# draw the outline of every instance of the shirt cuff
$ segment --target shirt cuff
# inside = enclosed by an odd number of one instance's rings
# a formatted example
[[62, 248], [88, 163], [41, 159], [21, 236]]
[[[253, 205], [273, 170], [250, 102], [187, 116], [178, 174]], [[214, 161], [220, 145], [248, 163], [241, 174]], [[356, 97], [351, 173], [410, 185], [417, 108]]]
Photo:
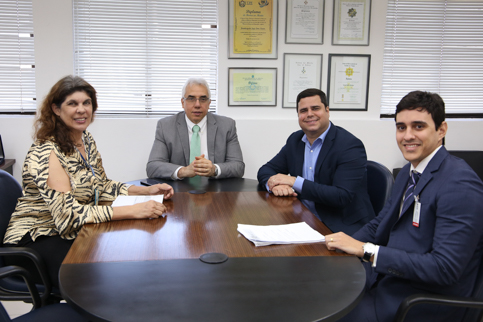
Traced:
[[298, 175], [293, 186], [292, 187], [297, 193], [301, 193], [302, 192], [303, 184], [305, 179], [299, 176]]
[[183, 167], [178, 167], [172, 175], [171, 177], [173, 180], [182, 180], [182, 178], [180, 179], [178, 176], [178, 174], [179, 170]]
[[372, 267], [376, 267], [378, 255], [379, 250], [380, 246], [378, 245], [377, 244], [375, 248], [374, 259], [372, 265]]
[[214, 164], [215, 166], [218, 170], [217, 173], [218, 171], [218, 175], [215, 176], [215, 178], [219, 178], [221, 174], [221, 168], [216, 164]]

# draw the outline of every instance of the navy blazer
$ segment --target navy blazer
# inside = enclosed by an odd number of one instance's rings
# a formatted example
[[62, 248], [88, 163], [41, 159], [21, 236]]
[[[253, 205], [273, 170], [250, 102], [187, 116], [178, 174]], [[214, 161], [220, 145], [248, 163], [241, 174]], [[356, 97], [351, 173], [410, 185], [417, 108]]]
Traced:
[[[314, 172], [314, 181], [305, 180], [302, 188], [302, 192], [298, 194], [298, 198], [314, 201], [318, 218], [330, 229], [334, 232], [342, 231], [349, 234], [353, 233], [374, 217], [374, 211], [367, 190], [367, 181], [366, 168], [367, 158], [363, 143], [353, 135], [344, 129], [331, 124], [316, 163], [316, 168]], [[303, 177], [303, 170], [305, 143], [301, 140], [304, 135], [304, 131], [300, 130], [291, 134], [285, 145], [275, 157], [258, 170], [258, 182], [265, 187], [268, 180], [271, 176], [279, 173]]]
[[[375, 310], [378, 321], [392, 321], [399, 305], [403, 299], [412, 294], [421, 293], [433, 293], [457, 296], [469, 296], [473, 289], [477, 272], [483, 253], [483, 183], [465, 161], [450, 155], [443, 146], [434, 156], [422, 174], [413, 194], [419, 198], [421, 204], [419, 228], [413, 225], [413, 205], [402, 210], [402, 215], [399, 217], [402, 198], [409, 179], [410, 163], [403, 167], [396, 179], [391, 196], [383, 209], [377, 217], [352, 236], [356, 239], [380, 245], [376, 268], [366, 265], [368, 275], [367, 288], [378, 285], [375, 294]], [[410, 310], [406, 320], [411, 321], [460, 321], [464, 311], [455, 308], [430, 305], [419, 305]]]

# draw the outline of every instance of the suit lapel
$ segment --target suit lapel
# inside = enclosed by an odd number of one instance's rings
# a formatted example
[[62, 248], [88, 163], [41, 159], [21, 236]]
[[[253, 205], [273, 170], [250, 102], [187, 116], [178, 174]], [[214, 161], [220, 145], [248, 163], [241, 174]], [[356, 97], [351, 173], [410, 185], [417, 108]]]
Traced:
[[317, 159], [315, 173], [320, 173], [323, 162], [327, 156], [333, 145], [336, 137], [337, 129], [331, 122], [329, 131], [326, 136], [322, 146], [322, 148]]
[[290, 173], [290, 175], [303, 177], [303, 168], [305, 153], [305, 144], [302, 140], [303, 134], [302, 132], [302, 135], [298, 141], [297, 143], [295, 155], [295, 161], [296, 159], [295, 166], [295, 173]]
[[181, 145], [185, 159], [186, 165], [189, 165], [190, 147], [189, 142], [188, 127], [185, 118], [185, 114], [184, 112], [177, 114], [177, 129], [178, 135], [180, 139]]
[[214, 163], [215, 161], [215, 140], [217, 129], [216, 118], [215, 120], [214, 116], [209, 113], [207, 113], [207, 141], [208, 155], [209, 156], [205, 157]]

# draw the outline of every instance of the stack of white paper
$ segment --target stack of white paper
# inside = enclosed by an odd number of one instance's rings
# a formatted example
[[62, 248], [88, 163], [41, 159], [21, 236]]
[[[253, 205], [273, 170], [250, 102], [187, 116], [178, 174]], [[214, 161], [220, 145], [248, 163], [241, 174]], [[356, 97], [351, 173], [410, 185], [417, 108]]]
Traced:
[[282, 225], [273, 225], [263, 226], [238, 224], [238, 231], [257, 246], [264, 246], [272, 244], [283, 244], [306, 243], [310, 243], [325, 242], [325, 237], [304, 222], [297, 223]]

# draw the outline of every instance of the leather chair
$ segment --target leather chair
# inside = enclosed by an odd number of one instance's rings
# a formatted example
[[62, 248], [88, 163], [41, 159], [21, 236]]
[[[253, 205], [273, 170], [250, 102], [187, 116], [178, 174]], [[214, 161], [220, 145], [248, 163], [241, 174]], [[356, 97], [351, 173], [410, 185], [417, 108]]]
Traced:
[[78, 313], [66, 303], [58, 303], [41, 307], [41, 299], [37, 289], [31, 278], [30, 273], [21, 267], [15, 266], [0, 267], [0, 280], [6, 278], [10, 278], [14, 276], [19, 276], [23, 278], [29, 290], [33, 304], [35, 309], [26, 314], [23, 315], [12, 320], [1, 303], [0, 304], [0, 322], [8, 322], [12, 321], [19, 322], [43, 322], [47, 321], [52, 322], [61, 322], [65, 321], [74, 322], [83, 322], [88, 320]]
[[377, 216], [384, 206], [391, 193], [394, 182], [393, 176], [389, 169], [388, 169], [383, 165], [377, 162], [367, 160], [367, 180], [368, 192], [374, 211]]
[[[41, 301], [42, 305], [51, 302], [57, 302], [61, 299], [59, 291], [52, 293], [52, 286], [46, 270], [45, 265], [39, 254], [32, 249], [24, 247], [4, 247], [3, 242], [4, 236], [12, 213], [14, 212], [18, 198], [22, 196], [22, 188], [12, 175], [5, 171], [0, 170], [0, 268], [5, 266], [4, 256], [24, 256], [30, 258], [35, 264], [43, 281], [43, 285], [36, 285], [41, 293]], [[30, 302], [31, 296], [28, 288], [25, 282], [20, 278], [14, 276], [10, 276], [0, 280], [0, 300], [16, 300]]]
[[452, 155], [460, 158], [466, 161], [469, 166], [473, 169], [480, 178], [482, 181], [483, 179], [483, 151], [473, 151], [453, 150], [448, 150], [448, 152]]
[[394, 322], [403, 322], [409, 310], [414, 306], [420, 304], [448, 305], [458, 307], [466, 307], [467, 309], [461, 321], [468, 322], [472, 322], [483, 321], [483, 261], [479, 267], [474, 289], [470, 298], [455, 297], [429, 294], [417, 294], [407, 297], [399, 306]]

